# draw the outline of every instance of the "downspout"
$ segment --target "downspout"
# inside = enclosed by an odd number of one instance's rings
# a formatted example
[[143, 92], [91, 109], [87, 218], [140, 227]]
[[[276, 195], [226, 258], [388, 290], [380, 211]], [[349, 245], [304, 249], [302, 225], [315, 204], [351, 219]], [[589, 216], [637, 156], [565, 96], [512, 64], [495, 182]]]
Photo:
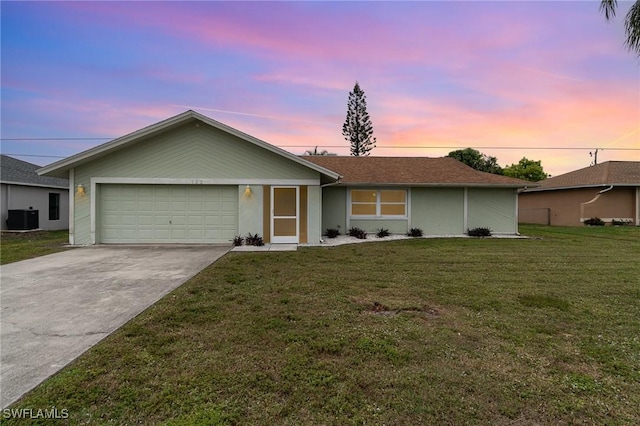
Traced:
[[320, 188], [323, 188], [337, 185], [341, 183], [339, 179], [335, 182], [329, 183], [328, 184], [320, 185]]
[[593, 199], [587, 202], [583, 203], [581, 203], [580, 208], [580, 222], [584, 222], [585, 218], [584, 212], [584, 208], [586, 205], [594, 203], [601, 195], [613, 189], [614, 187], [612, 184], [610, 187], [600, 191], [596, 195]]

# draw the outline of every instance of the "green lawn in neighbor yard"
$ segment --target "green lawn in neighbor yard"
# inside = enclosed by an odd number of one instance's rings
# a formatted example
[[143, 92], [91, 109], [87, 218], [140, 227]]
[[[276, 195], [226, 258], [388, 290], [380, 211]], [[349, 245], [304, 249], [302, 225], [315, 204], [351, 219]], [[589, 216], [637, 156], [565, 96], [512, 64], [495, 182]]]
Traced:
[[522, 226], [521, 233], [532, 239], [427, 239], [300, 249], [296, 252], [229, 253], [79, 358], [17, 403], [12, 408], [67, 409], [71, 418], [60, 424], [146, 424], [189, 425], [240, 424], [264, 425], [333, 424], [453, 425], [466, 424], [637, 424], [640, 412], [640, 227], [562, 228]]
[[2, 232], [0, 239], [0, 264], [5, 264], [58, 252], [67, 249], [64, 245], [68, 244], [68, 230], [60, 230], [58, 231], [9, 232]]

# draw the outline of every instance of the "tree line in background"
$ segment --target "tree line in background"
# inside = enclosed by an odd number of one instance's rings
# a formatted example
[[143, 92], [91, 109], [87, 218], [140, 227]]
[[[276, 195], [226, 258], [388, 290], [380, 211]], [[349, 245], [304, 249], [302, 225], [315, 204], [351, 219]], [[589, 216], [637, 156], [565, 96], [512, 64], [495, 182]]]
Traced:
[[477, 170], [484, 172], [507, 176], [530, 181], [539, 181], [549, 177], [543, 168], [540, 161], [529, 160], [525, 156], [516, 164], [511, 164], [503, 169], [497, 162], [496, 157], [488, 156], [472, 148], [464, 149], [450, 152], [446, 157], [452, 157]]

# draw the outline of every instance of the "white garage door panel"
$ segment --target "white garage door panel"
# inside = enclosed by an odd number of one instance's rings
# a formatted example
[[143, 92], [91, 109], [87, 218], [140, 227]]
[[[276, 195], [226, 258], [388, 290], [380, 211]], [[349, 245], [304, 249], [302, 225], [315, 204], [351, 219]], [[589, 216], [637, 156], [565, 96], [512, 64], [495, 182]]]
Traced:
[[99, 224], [100, 228], [100, 241], [104, 243], [228, 243], [237, 233], [238, 201], [237, 186], [215, 186], [104, 184], [100, 186]]

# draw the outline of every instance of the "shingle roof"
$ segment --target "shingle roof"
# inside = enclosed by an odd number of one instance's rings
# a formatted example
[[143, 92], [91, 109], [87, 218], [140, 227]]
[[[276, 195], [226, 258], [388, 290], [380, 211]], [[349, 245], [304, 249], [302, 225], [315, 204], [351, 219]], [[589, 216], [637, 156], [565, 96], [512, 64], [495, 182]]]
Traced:
[[549, 190], [564, 188], [573, 188], [599, 186], [640, 186], [640, 162], [636, 161], [608, 161], [603, 163], [581, 169], [564, 174], [549, 178], [539, 182], [540, 186], [533, 191]]
[[330, 156], [304, 156], [303, 158], [316, 164], [339, 173], [342, 177], [340, 182], [344, 184], [378, 184], [452, 186], [498, 186], [520, 188], [528, 186], [535, 186], [536, 184], [518, 179], [478, 171], [452, 158], [446, 157], [439, 158], [419, 157], [378, 157]]
[[10, 183], [37, 186], [60, 187], [68, 188], [69, 183], [68, 179], [40, 176], [35, 172], [42, 166], [40, 166], [4, 155], [0, 155], [0, 179], [2, 183]]

